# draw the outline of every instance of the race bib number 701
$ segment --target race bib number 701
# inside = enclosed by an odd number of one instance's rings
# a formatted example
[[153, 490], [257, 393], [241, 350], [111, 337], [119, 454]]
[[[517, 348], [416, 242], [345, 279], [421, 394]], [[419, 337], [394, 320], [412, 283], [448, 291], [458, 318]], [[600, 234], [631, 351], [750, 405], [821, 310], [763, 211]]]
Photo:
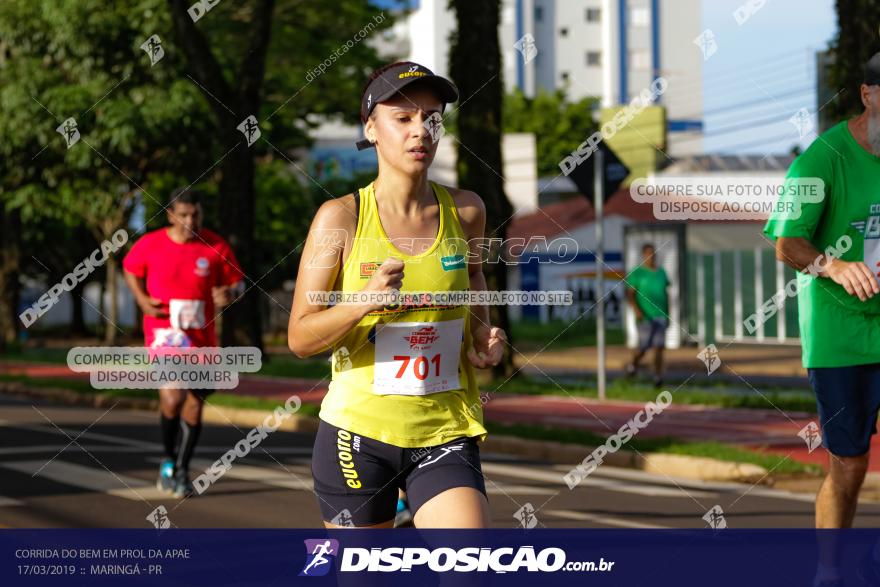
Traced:
[[460, 388], [459, 373], [459, 363], [464, 323], [463, 318], [440, 322], [411, 322], [377, 325], [375, 341], [375, 354], [373, 392], [378, 394], [423, 395], [456, 389]]

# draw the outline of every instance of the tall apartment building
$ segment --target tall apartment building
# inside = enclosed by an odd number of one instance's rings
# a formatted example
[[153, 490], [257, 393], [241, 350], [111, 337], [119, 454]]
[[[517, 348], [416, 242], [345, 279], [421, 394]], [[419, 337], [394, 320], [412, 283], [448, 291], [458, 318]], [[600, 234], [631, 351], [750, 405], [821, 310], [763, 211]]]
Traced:
[[[702, 79], [703, 52], [694, 41], [701, 33], [701, 0], [502, 0], [499, 40], [502, 48], [504, 85], [507, 89], [520, 88], [529, 96], [541, 88], [551, 90], [565, 88], [570, 99], [599, 96], [603, 107], [628, 103], [660, 75], [668, 81], [668, 88], [656, 103], [666, 108], [668, 138], [667, 150], [672, 156], [701, 153], [703, 120]], [[408, 18], [406, 27], [409, 49], [408, 58], [426, 65], [442, 75], [448, 74], [449, 35], [456, 26], [454, 13], [448, 9], [448, 0], [420, 0], [419, 6]], [[516, 47], [517, 42], [530, 34], [538, 53], [529, 61]]]

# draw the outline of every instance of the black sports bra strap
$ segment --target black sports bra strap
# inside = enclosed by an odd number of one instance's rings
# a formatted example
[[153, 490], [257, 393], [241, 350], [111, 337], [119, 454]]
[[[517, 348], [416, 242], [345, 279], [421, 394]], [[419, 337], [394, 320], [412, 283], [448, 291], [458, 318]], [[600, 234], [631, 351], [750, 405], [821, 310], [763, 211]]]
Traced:
[[356, 219], [359, 218], [360, 196], [359, 190], [353, 193], [355, 205], [356, 215]]

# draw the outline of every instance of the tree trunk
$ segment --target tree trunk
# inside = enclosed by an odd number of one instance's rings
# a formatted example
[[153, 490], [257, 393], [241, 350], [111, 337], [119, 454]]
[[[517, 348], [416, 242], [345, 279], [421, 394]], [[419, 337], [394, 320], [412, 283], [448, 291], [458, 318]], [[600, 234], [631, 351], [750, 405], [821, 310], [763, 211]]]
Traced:
[[[255, 218], [254, 203], [255, 199], [254, 186], [255, 165], [251, 153], [244, 143], [231, 152], [224, 162], [219, 188], [219, 214], [224, 234], [238, 259], [244, 274], [248, 276], [256, 264], [253, 238]], [[264, 295], [258, 287], [251, 288], [243, 298], [223, 312], [221, 339], [222, 346], [245, 345], [256, 346], [262, 350], [262, 326], [259, 308], [259, 297]]]
[[110, 255], [105, 263], [106, 271], [106, 282], [105, 290], [109, 298], [109, 307], [106, 313], [106, 321], [104, 341], [107, 346], [113, 346], [117, 343], [119, 330], [117, 325], [118, 323], [118, 306], [117, 261]]
[[70, 329], [71, 334], [75, 336], [87, 336], [87, 331], [84, 319], [83, 304], [82, 300], [86, 283], [83, 281], [78, 283], [70, 292], [72, 300], [71, 322]]
[[[220, 232], [230, 243], [246, 275], [255, 270], [255, 256], [253, 251], [255, 196], [254, 182], [255, 168], [252, 151], [236, 127], [250, 115], [258, 117], [275, 0], [258, 0], [250, 6], [250, 38], [233, 85], [224, 78], [223, 68], [212, 53], [208, 39], [194, 23], [186, 11], [189, 4], [186, 0], [168, 0], [178, 42], [186, 57], [187, 69], [205, 93], [205, 100], [213, 112], [224, 152], [229, 150], [236, 142], [241, 143], [228, 154], [221, 165], [222, 176], [219, 187], [219, 213], [221, 221]], [[262, 349], [262, 327], [258, 296], [263, 295], [258, 287], [247, 293], [244, 298], [225, 311], [221, 339], [223, 345], [248, 344]]]
[[17, 210], [6, 210], [5, 206], [0, 203], [0, 351], [4, 351], [7, 345], [15, 343], [17, 337], [19, 320], [17, 312], [20, 296], [20, 284], [19, 280], [20, 260], [21, 219]]
[[827, 105], [836, 119], [845, 119], [858, 114], [863, 110], [860, 94], [860, 85], [863, 81], [864, 68], [868, 59], [880, 50], [880, 37], [877, 30], [877, 23], [880, 18], [880, 4], [874, 0], [837, 0], [836, 9], [838, 20], [838, 33], [831, 45], [833, 61], [829, 69], [829, 81], [832, 87], [832, 94], [840, 92], [834, 101]]
[[[504, 192], [501, 142], [502, 134], [502, 110], [503, 88], [501, 74], [501, 56], [498, 38], [500, 0], [451, 0], [450, 4], [455, 9], [458, 25], [457, 32], [453, 33], [450, 55], [450, 74], [460, 90], [459, 104], [466, 102], [457, 112], [458, 138], [459, 142], [457, 164], [459, 186], [477, 192], [485, 202], [487, 214], [487, 237], [506, 239], [507, 225], [513, 214], [513, 209]], [[502, 262], [491, 262], [484, 266], [488, 290], [507, 290], [507, 265]], [[506, 306], [490, 306], [492, 323], [506, 330], [513, 349], [509, 318]], [[497, 377], [506, 377], [514, 370], [512, 353], [506, 353], [504, 359], [492, 372]]]

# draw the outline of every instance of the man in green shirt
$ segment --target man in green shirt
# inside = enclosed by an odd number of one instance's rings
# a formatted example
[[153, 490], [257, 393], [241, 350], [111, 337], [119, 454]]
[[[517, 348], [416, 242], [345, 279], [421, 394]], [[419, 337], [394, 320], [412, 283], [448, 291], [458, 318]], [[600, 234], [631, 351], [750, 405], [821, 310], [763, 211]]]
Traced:
[[668, 298], [667, 291], [669, 281], [664, 269], [656, 265], [655, 248], [652, 244], [645, 244], [642, 248], [643, 262], [628, 274], [625, 280], [627, 285], [627, 298], [636, 315], [639, 335], [639, 344], [633, 356], [632, 361], [626, 368], [628, 375], [634, 375], [637, 371], [641, 360], [649, 348], [654, 348], [654, 356], [655, 386], [659, 388], [662, 384], [663, 368], [663, 350], [665, 346], [665, 337], [668, 326]]
[[[822, 135], [790, 165], [786, 186], [797, 186], [798, 180], [821, 179], [824, 184], [824, 197], [818, 202], [800, 204], [801, 213], [771, 217], [763, 233], [776, 241], [776, 257], [798, 271], [799, 322], [804, 365], [808, 370], [811, 385], [816, 396], [824, 446], [831, 453], [829, 472], [816, 498], [816, 524], [818, 528], [840, 528], [852, 526], [859, 493], [868, 465], [870, 444], [880, 406], [880, 300], [877, 273], [880, 263], [880, 52], [869, 60], [859, 94], [865, 110], [853, 119], [841, 122]], [[841, 248], [839, 243], [850, 244], [838, 258], [831, 257], [828, 251]]]

